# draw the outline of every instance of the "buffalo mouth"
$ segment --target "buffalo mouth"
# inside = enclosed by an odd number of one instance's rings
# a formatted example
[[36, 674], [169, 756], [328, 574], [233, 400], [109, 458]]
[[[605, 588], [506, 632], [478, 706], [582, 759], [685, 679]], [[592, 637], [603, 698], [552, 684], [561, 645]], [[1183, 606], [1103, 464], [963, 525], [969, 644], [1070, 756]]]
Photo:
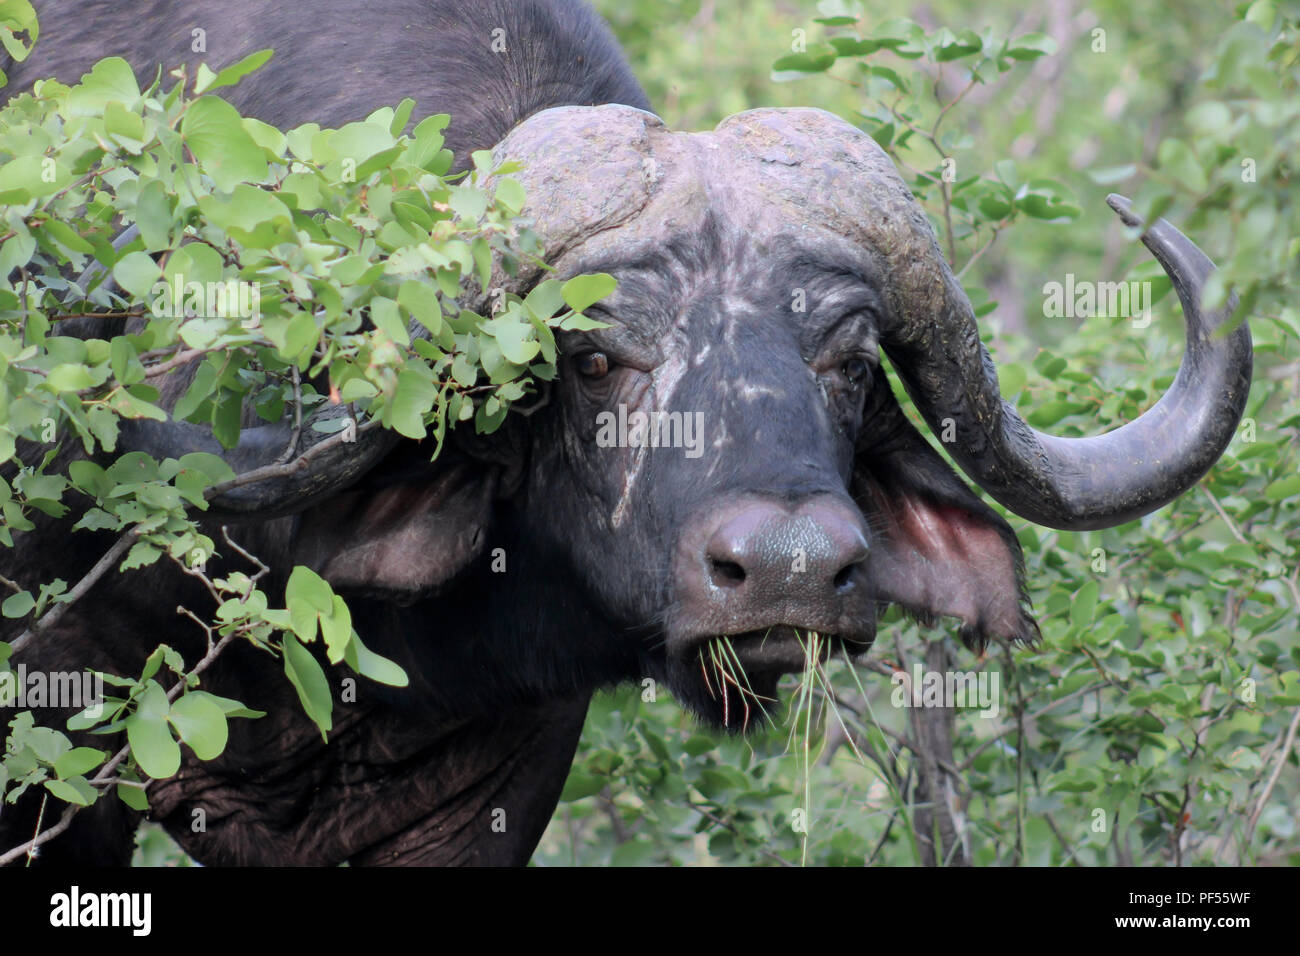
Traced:
[[872, 637], [829, 634], [783, 624], [773, 627], [734, 634], [704, 635], [694, 638], [679, 659], [682, 669], [700, 692], [693, 694], [695, 711], [707, 720], [730, 730], [746, 731], [777, 717], [777, 687], [782, 676], [820, 667], [833, 657], [841, 655], [850, 660], [864, 654], [871, 647]]
[[826, 634], [785, 624], [761, 630], [754, 630], [732, 635], [712, 635], [697, 639], [695, 657], [704, 662], [729, 663], [743, 668], [747, 675], [785, 674], [797, 673], [815, 664], [823, 664], [835, 654], [859, 655], [871, 647], [871, 639], [854, 639], [836, 634]]

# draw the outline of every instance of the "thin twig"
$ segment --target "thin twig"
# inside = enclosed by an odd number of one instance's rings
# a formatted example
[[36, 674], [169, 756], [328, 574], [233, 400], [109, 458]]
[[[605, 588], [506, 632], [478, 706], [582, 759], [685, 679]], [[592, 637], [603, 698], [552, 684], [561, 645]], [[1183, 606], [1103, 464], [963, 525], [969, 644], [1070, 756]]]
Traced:
[[[1166, 546], [1175, 542], [1188, 533], [1201, 527], [1210, 519], [1206, 517], [1202, 517], [1190, 524], [1167, 535], [1161, 539], [1161, 543]], [[1135, 553], [1131, 556], [1117, 565], [1115, 570], [1118, 573], [1136, 562], [1149, 556], [1152, 549], [1145, 549]]]
[[1215, 495], [1202, 483], [1199, 487], [1209, 499], [1220, 516], [1234, 536], [1240, 543], [1249, 545], [1249, 543], [1236, 524], [1225, 511]]
[[[344, 437], [351, 430], [343, 430], [317, 444], [294, 460], [281, 464], [270, 464], [239, 475], [232, 479], [210, 486], [205, 493], [206, 498], [211, 499], [237, 487], [278, 477], [290, 476], [306, 468], [313, 459], [345, 442]], [[356, 429], [356, 436], [380, 425], [379, 419], [372, 419]]]
[[1300, 611], [1300, 578], [1300, 566], [1298, 566], [1295, 572], [1289, 577], [1282, 577], [1283, 581], [1290, 591], [1296, 609]]
[[980, 247], [968, 260], [956, 274], [956, 279], [961, 280], [968, 270], [977, 263], [982, 256], [992, 247], [1005, 225], [1006, 221], [1004, 218], [993, 226], [993, 232], [989, 240]]
[[221, 525], [222, 537], [231, 548], [251, 563], [257, 566], [259, 570], [250, 577], [250, 581], [255, 582], [270, 572], [270, 568], [257, 557], [246, 550], [231, 538], [229, 534], [229, 529], [228, 525]]
[[178, 352], [170, 360], [146, 368], [145, 377], [150, 378], [165, 374], [194, 360], [217, 350], [213, 348], [196, 348]]
[[71, 605], [83, 596], [108, 571], [135, 540], [136, 532], [132, 530], [123, 534], [114, 544], [66, 595], [61, 596], [60, 601], [37, 620], [14, 641], [10, 642], [13, 654], [17, 654], [39, 635], [53, 627], [63, 616]]
[[296, 364], [291, 367], [291, 375], [293, 384], [294, 426], [290, 440], [282, 453], [276, 460], [275, 464], [283, 464], [289, 461], [297, 449], [302, 427], [302, 405], [300, 373]]
[[933, 124], [931, 130], [931, 136], [937, 138], [938, 128], [948, 112], [954, 107], [959, 104], [964, 97], [976, 86], [977, 80], [974, 72], [972, 72], [972, 76], [966, 87], [961, 90], [957, 96], [942, 107]]
[[1283, 768], [1295, 742], [1297, 731], [1300, 726], [1300, 707], [1297, 707], [1287, 731], [1284, 744], [1278, 751], [1275, 766], [1247, 824], [1243, 844], [1248, 847], [1256, 826], [1278, 781]]

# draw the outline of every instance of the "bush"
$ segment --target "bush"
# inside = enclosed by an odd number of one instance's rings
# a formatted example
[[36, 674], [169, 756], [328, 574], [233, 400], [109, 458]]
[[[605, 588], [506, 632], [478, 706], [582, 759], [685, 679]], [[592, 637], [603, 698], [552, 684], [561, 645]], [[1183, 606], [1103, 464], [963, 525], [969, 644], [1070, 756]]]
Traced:
[[[118, 541], [80, 582], [0, 579], [9, 642], [0, 642], [0, 702], [16, 704], [20, 680], [5, 661], [44, 634], [102, 574], [169, 560], [204, 581], [217, 612], [181, 609], [206, 636], [207, 653], [196, 661], [160, 644], [139, 675], [101, 674], [114, 690], [104, 709], [86, 709], [67, 728], [128, 736], [118, 753], [74, 745], [61, 730], [39, 726], [22, 706], [11, 721], [0, 773], [0, 795], [11, 804], [33, 786], [68, 805], [59, 821], [103, 798], [146, 809], [148, 781], [177, 773], [183, 744], [208, 761], [225, 750], [229, 719], [263, 715], [200, 689], [201, 675], [234, 640], [249, 640], [277, 659], [322, 735], [332, 726], [333, 703], [320, 663], [304, 646], [320, 639], [330, 660], [383, 683], [405, 685], [402, 669], [365, 648], [342, 598], [305, 566], [293, 570], [281, 608], [258, 585], [263, 573], [211, 577], [207, 559], [239, 547], [207, 536], [197, 523], [213, 495], [250, 481], [213, 453], [157, 461], [141, 451], [115, 455], [122, 419], [182, 420], [207, 426], [226, 449], [238, 444], [245, 408], [267, 422], [295, 421], [286, 453], [306, 460], [381, 426], [413, 439], [429, 436], [435, 457], [451, 424], [492, 432], [534, 382], [555, 375], [555, 329], [585, 326], [581, 310], [613, 289], [607, 275], [544, 280], [524, 298], [490, 293], [491, 264], [535, 261], [536, 237], [517, 221], [524, 190], [486, 151], [474, 154], [468, 174], [452, 173], [453, 155], [442, 147], [446, 115], [428, 117], [405, 133], [415, 103], [408, 99], [335, 131], [309, 124], [285, 132], [241, 115], [216, 94], [270, 59], [266, 49], [215, 74], [207, 68], [141, 89], [125, 60], [105, 58], [72, 88], [48, 80], [0, 110], [0, 460], [0, 543], [12, 549], [15, 532], [33, 532], [37, 513], [59, 518], [75, 507], [85, 512], [73, 529], [113, 532]], [[157, 677], [164, 667], [180, 678], [167, 691]], [[31, 849], [0, 847], [0, 864]], [[55, 456], [74, 442], [85, 455]], [[59, 335], [71, 322], [84, 336]]]

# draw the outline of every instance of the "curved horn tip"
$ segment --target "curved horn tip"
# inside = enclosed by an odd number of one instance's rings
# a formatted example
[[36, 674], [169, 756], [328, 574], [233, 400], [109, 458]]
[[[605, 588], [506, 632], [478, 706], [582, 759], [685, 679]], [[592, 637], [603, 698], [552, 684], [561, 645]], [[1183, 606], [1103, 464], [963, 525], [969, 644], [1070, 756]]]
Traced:
[[1133, 213], [1131, 201], [1126, 197], [1112, 192], [1106, 198], [1107, 203], [1119, 216], [1126, 226], [1135, 227], [1142, 225], [1142, 220]]

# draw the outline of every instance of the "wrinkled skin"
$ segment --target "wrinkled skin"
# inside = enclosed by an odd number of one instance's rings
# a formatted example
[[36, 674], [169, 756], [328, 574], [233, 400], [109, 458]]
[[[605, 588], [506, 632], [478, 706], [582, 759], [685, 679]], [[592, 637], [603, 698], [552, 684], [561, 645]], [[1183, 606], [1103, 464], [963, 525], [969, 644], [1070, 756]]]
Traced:
[[[1071, 446], [1033, 432], [996, 396], [996, 374], [927, 221], [879, 147], [852, 126], [818, 110], [756, 110], [697, 135], [670, 131], [652, 114], [610, 40], [581, 4], [559, 0], [477, 5], [448, 0], [385, 7], [380, 45], [414, 24], [441, 44], [428, 59], [423, 32], [398, 60], [404, 85], [364, 72], [313, 115], [306, 91], [278, 85], [275, 69], [251, 77], [231, 94], [237, 105], [274, 122], [346, 121], [410, 93], [423, 113], [446, 109], [462, 119], [455, 144], [524, 160], [527, 209], [560, 276], [603, 270], [619, 278], [619, 290], [591, 313], [610, 327], [562, 336], [560, 373], [529, 416], [512, 415], [494, 436], [456, 432], [437, 463], [418, 442], [385, 440], [362, 467], [317, 476], [309, 494], [215, 502], [234, 539], [274, 569], [263, 587], [276, 596], [295, 563], [314, 567], [345, 595], [365, 643], [406, 667], [412, 686], [401, 691], [361, 681], [355, 704], [336, 691], [336, 727], [324, 743], [281, 675], [255, 649], [235, 647], [205, 676], [205, 686], [271, 713], [263, 721], [234, 721], [228, 751], [211, 763], [188, 756], [180, 774], [151, 789], [151, 815], [205, 863], [524, 863], [553, 811], [594, 688], [653, 677], [707, 722], [749, 728], [781, 676], [804, 666], [800, 635], [825, 634], [827, 651], [859, 656], [871, 646], [878, 608], [893, 602], [920, 618], [955, 617], [966, 643], [1033, 641], [1038, 631], [1024, 604], [1019, 547], [1012, 529], [971, 491], [903, 416], [879, 361], [888, 351], [930, 423], [951, 416], [962, 440], [953, 457], [1012, 509], [1054, 526], [1103, 526], [1160, 505], [1210, 466], [1231, 433], [1249, 384], [1249, 334], [1243, 328], [1217, 345], [1195, 325], [1195, 361], [1186, 363], [1160, 421], [1164, 430], [1187, 439], [1129, 496], [1110, 462], [1143, 461], [1152, 421], [1107, 443]], [[61, 624], [22, 655], [29, 667], [136, 672], [159, 635], [195, 659], [200, 636], [176, 622], [175, 605], [208, 609], [205, 592], [167, 563], [103, 580]], [[0, 572], [31, 581], [79, 577], [113, 540], [102, 535], [68, 534], [75, 515], [42, 523], [0, 562]], [[124, 863], [136, 816], [104, 800], [44, 850], [42, 862]], [[16, 84], [53, 71], [70, 81], [101, 51], [147, 58], [136, 13], [90, 37], [65, 19], [68, 55], [27, 64]], [[687, 447], [610, 447], [601, 430], [622, 413], [673, 413], [699, 425]], [[326, 2], [274, 26], [290, 67], [330, 52], [322, 22], [353, 23], [353, 5]], [[726, 685], [706, 655], [711, 640], [729, 635], [753, 693]], [[32, 833], [37, 805], [31, 798], [0, 815], [0, 852]], [[160, 455], [173, 452], [166, 428], [135, 428], [125, 443]], [[505, 17], [512, 55], [504, 75], [482, 41]], [[542, 276], [527, 269], [492, 283], [523, 294]], [[217, 66], [264, 44], [241, 38], [238, 50], [213, 51]], [[252, 569], [229, 549], [211, 570]], [[1183, 396], [1201, 390], [1214, 400], [1190, 412]], [[200, 2], [171, 26], [216, 13]], [[241, 462], [257, 461], [258, 442], [241, 440]], [[84, 326], [79, 334], [120, 335], [121, 328]], [[166, 385], [170, 401], [185, 389], [183, 376]], [[190, 826], [201, 808], [207, 830]]]
[[[772, 697], [779, 675], [803, 666], [792, 628], [832, 634], [854, 655], [874, 639], [875, 602], [900, 601], [919, 614], [952, 613], [963, 617], [969, 641], [1029, 639], [1036, 629], [1020, 607], [1017, 548], [1010, 528], [974, 498], [904, 420], [879, 367], [878, 332], [893, 307], [880, 254], [817, 224], [824, 216], [796, 214], [795, 202], [818, 195], [817, 177], [840, 172], [816, 153], [804, 161], [799, 147], [839, 135], [872, 160], [870, 139], [819, 111], [756, 111], [725, 122], [716, 133], [677, 135], [646, 114], [610, 106], [594, 111], [553, 110], [529, 120], [501, 145], [499, 155], [530, 154], [542, 141], [559, 161], [527, 181], [538, 221], [559, 246], [561, 271], [609, 270], [621, 283], [599, 314], [612, 328], [569, 335], [562, 343], [565, 363], [548, 414], [534, 416], [529, 494], [542, 490], [546, 503], [524, 509], [525, 539], [567, 555], [590, 600], [620, 631], [648, 634], [639, 665], [643, 673], [668, 680], [675, 694], [709, 720], [741, 712], [734, 694], [725, 702], [698, 657], [699, 639], [722, 634], [752, 634], [736, 644], [757, 695]], [[820, 503], [831, 512], [821, 528], [852, 527], [864, 545], [846, 576], [848, 591], [821, 602], [792, 586], [799, 573], [776, 574], [753, 603], [719, 609], [710, 599], [719, 589], [698, 562], [701, 539], [752, 499], [797, 513]], [[677, 448], [602, 448], [596, 440], [598, 416], [623, 404], [634, 410], [700, 415], [705, 431], [698, 459]], [[570, 208], [566, 168], [611, 184], [593, 194], [600, 208]], [[594, 351], [606, 356], [609, 372], [598, 379], [581, 374], [585, 357]], [[589, 239], [585, 223], [595, 219], [605, 227]], [[780, 163], [787, 176], [765, 176], [771, 163]]]

